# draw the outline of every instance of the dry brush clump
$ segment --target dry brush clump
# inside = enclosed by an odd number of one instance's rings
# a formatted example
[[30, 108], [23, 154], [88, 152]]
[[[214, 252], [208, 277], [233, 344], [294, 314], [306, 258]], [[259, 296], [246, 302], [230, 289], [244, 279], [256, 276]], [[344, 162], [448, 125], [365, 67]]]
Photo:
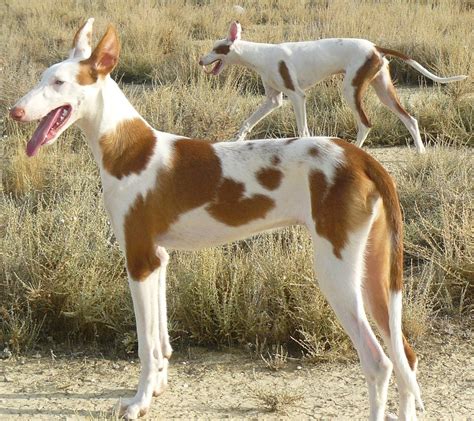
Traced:
[[[135, 344], [133, 315], [122, 256], [115, 242], [102, 204], [99, 174], [79, 130], [68, 130], [54, 146], [27, 160], [24, 151], [25, 139], [31, 134], [32, 125], [20, 126], [3, 117], [0, 122], [3, 149], [1, 217], [0, 344], [21, 351], [49, 338], [54, 342], [116, 344], [115, 349], [133, 349]], [[209, 49], [215, 39], [223, 37], [233, 16], [232, 2], [155, 2], [142, 0], [131, 14], [129, 2], [104, 1], [100, 3], [32, 0], [27, 4], [12, 2], [0, 5], [0, 19], [4, 30], [0, 37], [0, 106], [4, 117], [8, 106], [35, 83], [44, 68], [65, 57], [75, 30], [88, 16], [96, 16], [96, 33], [102, 33], [108, 21], [117, 24], [123, 43], [121, 62], [115, 74], [136, 107], [155, 128], [192, 137], [206, 137], [214, 140], [231, 138], [262, 99], [262, 84], [253, 72], [228, 68], [220, 78], [210, 78], [197, 65], [198, 57]], [[223, 345], [254, 343], [294, 348], [296, 342], [314, 360], [352, 356], [349, 342], [313, 279], [310, 238], [302, 228], [291, 228], [222, 247], [187, 253], [172, 253], [168, 292], [171, 332], [174, 340]], [[472, 187], [471, 158], [467, 150], [441, 148], [422, 158], [411, 158], [397, 174], [407, 227], [407, 301], [404, 324], [412, 337], [420, 337], [434, 312], [459, 313], [472, 307]], [[419, 4], [400, 0], [395, 2], [354, 1], [349, 16], [346, 2], [263, 1], [242, 3], [247, 12], [241, 16], [245, 39], [273, 42], [334, 36], [366, 37], [386, 47], [399, 49], [443, 74], [472, 73], [472, 53], [467, 47], [472, 39], [466, 3], [446, 0]], [[432, 144], [469, 145], [472, 141], [473, 118], [472, 79], [456, 85], [403, 89], [403, 100], [409, 111], [418, 116], [422, 132]], [[315, 133], [354, 138], [356, 130], [352, 115], [341, 98], [340, 77], [335, 77], [308, 91], [309, 128]], [[367, 142], [390, 145], [411, 142], [405, 128], [369, 94], [366, 106], [375, 126]], [[260, 123], [251, 134], [255, 137], [293, 136], [296, 131], [294, 115], [288, 103]], [[394, 59], [392, 68], [400, 82], [417, 83], [420, 76]], [[259, 353], [267, 356], [267, 350], [259, 346]]]

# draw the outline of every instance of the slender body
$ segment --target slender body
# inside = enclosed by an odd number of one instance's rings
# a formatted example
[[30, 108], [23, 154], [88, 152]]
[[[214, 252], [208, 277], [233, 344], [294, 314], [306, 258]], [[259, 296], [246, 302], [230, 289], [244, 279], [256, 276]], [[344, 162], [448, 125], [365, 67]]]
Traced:
[[[191, 139], [155, 130], [139, 115], [109, 75], [118, 62], [120, 47], [116, 31], [110, 27], [92, 53], [89, 43], [93, 23], [90, 18], [76, 35], [69, 58], [47, 69], [38, 85], [11, 109], [10, 116], [17, 121], [42, 120], [27, 145], [27, 155], [34, 156], [42, 145], [53, 143], [65, 129], [76, 123], [84, 131], [100, 171], [105, 205], [117, 240], [126, 257], [127, 272], [136, 318], [141, 372], [136, 395], [131, 399], [122, 401], [122, 413], [128, 420], [144, 415], [151, 405], [152, 397], [161, 394], [167, 385], [167, 369], [172, 350], [168, 338], [165, 289], [168, 255], [164, 247], [189, 250], [221, 244], [273, 228], [300, 223], [308, 228], [314, 244], [314, 263], [320, 286], [357, 350], [369, 389], [370, 419], [384, 420], [388, 383], [394, 365], [400, 396], [400, 416], [404, 419], [415, 419], [415, 397], [422, 406], [416, 375], [416, 356], [401, 332], [402, 265], [402, 222], [400, 208], [394, 183], [380, 164], [363, 151], [339, 139], [322, 137], [214, 143]], [[373, 317], [388, 348], [390, 359], [385, 355], [367, 320], [365, 307]]]
[[389, 63], [385, 56], [394, 56], [404, 61], [428, 78], [440, 83], [445, 83], [463, 80], [467, 76], [438, 77], [404, 54], [377, 46], [368, 40], [344, 38], [274, 44], [248, 42], [241, 39], [241, 28], [239, 22], [232, 22], [227, 38], [216, 42], [212, 51], [200, 59], [200, 65], [205, 66], [216, 63], [210, 73], [217, 75], [229, 64], [241, 65], [256, 71], [261, 77], [265, 90], [266, 100], [243, 124], [237, 136], [237, 140], [243, 140], [257, 123], [274, 110], [282, 105], [284, 93], [289, 98], [294, 108], [299, 136], [309, 136], [306, 117], [305, 90], [332, 75], [340, 73], [344, 74], [343, 95], [354, 115], [358, 125], [357, 146], [361, 147], [369, 132], [371, 125], [363, 107], [362, 100], [368, 85], [372, 86], [381, 102], [391, 110], [405, 125], [413, 138], [417, 151], [422, 154], [425, 150], [419, 131], [417, 120], [408, 114], [399, 101], [389, 71]]

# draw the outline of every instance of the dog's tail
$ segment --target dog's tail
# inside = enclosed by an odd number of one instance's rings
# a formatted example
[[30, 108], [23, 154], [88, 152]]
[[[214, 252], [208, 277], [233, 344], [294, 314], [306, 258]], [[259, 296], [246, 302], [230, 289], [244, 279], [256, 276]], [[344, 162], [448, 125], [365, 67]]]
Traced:
[[[402, 299], [403, 277], [403, 226], [401, 210], [395, 184], [383, 168], [377, 161], [369, 158], [365, 169], [366, 173], [373, 182], [382, 198], [385, 212], [386, 224], [388, 229], [390, 249], [389, 290], [388, 319], [390, 340], [394, 362], [406, 386], [414, 396], [420, 409], [424, 410], [420, 389], [416, 379], [416, 357], [402, 333]], [[412, 361], [410, 366], [407, 353], [411, 355]]]
[[393, 56], [399, 58], [408, 64], [422, 74], [432, 80], [439, 83], [447, 83], [459, 81], [466, 79], [468, 77], [465, 75], [461, 75], [449, 77], [440, 77], [432, 73], [425, 68], [417, 62], [404, 54], [397, 51], [376, 46], [377, 51], [384, 55]]

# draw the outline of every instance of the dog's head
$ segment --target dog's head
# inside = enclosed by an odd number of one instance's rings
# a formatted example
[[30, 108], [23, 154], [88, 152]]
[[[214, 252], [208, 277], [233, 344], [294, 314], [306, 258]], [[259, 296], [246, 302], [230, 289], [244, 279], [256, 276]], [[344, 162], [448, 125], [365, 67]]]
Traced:
[[92, 27], [94, 19], [90, 18], [75, 34], [72, 48], [67, 59], [48, 68], [44, 72], [39, 83], [10, 109], [10, 117], [19, 122], [41, 121], [28, 143], [26, 151], [28, 156], [34, 156], [41, 146], [53, 144], [61, 134], [74, 123], [83, 117], [86, 112], [90, 112], [90, 106], [97, 98], [100, 91], [101, 85], [118, 63], [120, 47], [117, 34], [114, 28], [110, 26], [95, 49], [91, 51], [91, 43]]
[[[235, 42], [241, 39], [241, 26], [238, 21], [234, 21], [230, 26], [227, 38], [220, 40], [215, 43], [211, 52], [205, 55], [200, 59], [199, 63], [207, 73], [217, 75], [221, 73], [227, 63], [234, 53]], [[207, 70], [206, 67], [212, 64], [215, 64], [211, 69]]]

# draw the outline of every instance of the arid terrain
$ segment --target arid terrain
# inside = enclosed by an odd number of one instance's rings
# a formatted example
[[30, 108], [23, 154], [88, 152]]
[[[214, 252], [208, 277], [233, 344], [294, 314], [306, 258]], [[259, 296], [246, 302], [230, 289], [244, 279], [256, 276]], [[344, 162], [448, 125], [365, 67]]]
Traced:
[[[299, 419], [320, 418], [365, 418], [368, 413], [367, 389], [357, 362], [309, 363], [304, 360], [290, 361], [279, 371], [271, 371], [263, 361], [243, 351], [216, 352], [198, 348], [191, 348], [186, 352], [179, 352], [173, 356], [170, 366], [170, 388], [160, 397], [155, 399], [148, 417], [152, 419], [211, 419], [234, 418], [268, 419], [285, 418]], [[138, 376], [138, 361], [88, 357], [81, 353], [59, 357], [46, 353], [0, 361], [0, 419], [70, 420], [79, 419], [115, 419], [114, 409], [120, 397], [132, 397]], [[474, 350], [471, 331], [457, 332], [449, 323], [431, 334], [429, 339], [420, 344], [418, 354], [420, 358], [419, 377], [426, 409], [425, 419], [470, 419], [474, 414]], [[392, 383], [390, 387], [388, 411], [395, 414], [397, 406], [396, 386]]]

